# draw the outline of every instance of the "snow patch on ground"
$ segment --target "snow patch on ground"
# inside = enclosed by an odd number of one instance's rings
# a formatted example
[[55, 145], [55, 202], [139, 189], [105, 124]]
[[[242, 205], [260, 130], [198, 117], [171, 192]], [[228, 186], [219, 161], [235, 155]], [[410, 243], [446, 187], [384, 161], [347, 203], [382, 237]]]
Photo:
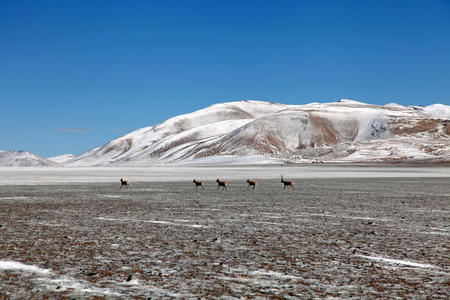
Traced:
[[183, 224], [168, 221], [154, 220], [143, 220], [124, 218], [115, 218], [97, 217], [96, 219], [100, 220], [109, 221], [127, 222], [132, 221], [137, 222], [141, 222], [166, 225], [182, 226], [194, 228], [204, 228], [208, 227], [208, 226], [196, 224]]
[[29, 197], [19, 196], [12, 196], [10, 197], [0, 197], [0, 200], [20, 200], [29, 199]]
[[101, 195], [102, 197], [111, 198], [120, 198], [123, 196], [117, 195], [108, 195], [104, 194], [106, 195]]
[[56, 290], [55, 287], [60, 286], [57, 290], [62, 292], [66, 290], [71, 289], [76, 293], [98, 294], [105, 295], [112, 295], [119, 296], [120, 294], [112, 292], [107, 289], [96, 287], [86, 281], [75, 279], [71, 277], [67, 276], [62, 276], [55, 274], [49, 269], [44, 269], [34, 265], [30, 265], [24, 264], [20, 262], [14, 261], [0, 260], [0, 270], [9, 270], [26, 272], [31, 273], [38, 275], [39, 276], [35, 279], [47, 288], [52, 290]]
[[262, 270], [258, 270], [256, 271], [251, 271], [248, 273], [249, 275], [258, 276], [265, 276], [279, 278], [286, 279], [301, 280], [302, 278], [300, 277], [287, 274], [280, 273], [278, 272]]
[[390, 264], [405, 265], [405, 266], [423, 268], [437, 268], [439, 267], [429, 264], [425, 264], [414, 262], [404, 260], [392, 259], [384, 257], [376, 256], [356, 255], [354, 256], [358, 257], [365, 258], [365, 259], [374, 260]]
[[0, 260], [0, 269], [5, 270], [17, 270], [27, 272], [31, 272], [41, 274], [49, 274], [50, 270], [40, 268], [40, 267], [33, 265], [27, 265], [16, 261]]
[[318, 216], [322, 217], [339, 218], [349, 219], [358, 220], [368, 220], [377, 221], [388, 222], [392, 220], [385, 218], [378, 218], [362, 216], [353, 216], [339, 215], [335, 215], [323, 213], [302, 213], [300, 216], [306, 215], [304, 216]]

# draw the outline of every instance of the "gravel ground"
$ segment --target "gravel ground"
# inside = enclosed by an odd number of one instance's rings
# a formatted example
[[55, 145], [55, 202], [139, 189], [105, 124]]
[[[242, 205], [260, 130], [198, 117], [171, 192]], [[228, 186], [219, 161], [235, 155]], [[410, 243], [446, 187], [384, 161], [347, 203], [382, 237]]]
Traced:
[[427, 299], [450, 299], [450, 262], [449, 239], [450, 187], [449, 178], [407, 178], [319, 179], [296, 179], [295, 191], [283, 189], [279, 180], [259, 180], [256, 190], [246, 190], [245, 181], [230, 181], [228, 191], [217, 191], [215, 182], [207, 181], [204, 190], [195, 191], [191, 182], [131, 182], [131, 189], [119, 189], [120, 184], [22, 185], [0, 186], [0, 299], [40, 299], [51, 298], [98, 299], [221, 298], [284, 299], [288, 298]]

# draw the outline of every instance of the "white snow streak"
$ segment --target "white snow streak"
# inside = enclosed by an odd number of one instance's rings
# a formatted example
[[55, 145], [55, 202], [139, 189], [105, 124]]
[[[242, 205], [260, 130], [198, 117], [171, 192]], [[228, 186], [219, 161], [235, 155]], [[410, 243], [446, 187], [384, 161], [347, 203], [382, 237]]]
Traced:
[[280, 273], [278, 272], [262, 270], [258, 270], [256, 271], [252, 271], [248, 273], [249, 275], [258, 276], [266, 276], [280, 278], [284, 279], [288, 279], [301, 280], [302, 278], [300, 277], [287, 274]]
[[49, 270], [40, 268], [40, 267], [33, 265], [28, 265], [18, 262], [14, 261], [10, 261], [0, 260], [0, 269], [5, 270], [17, 270], [27, 272], [31, 272], [41, 274], [49, 274], [50, 272]]
[[29, 265], [21, 263], [22, 262], [12, 261], [0, 260], [0, 270], [10, 270], [26, 272], [31, 273], [38, 275], [37, 281], [41, 282], [46, 288], [54, 290], [56, 286], [61, 287], [57, 290], [63, 292], [68, 289], [73, 289], [77, 293], [101, 294], [104, 295], [115, 295], [117, 296], [121, 294], [112, 292], [107, 289], [101, 288], [96, 287], [89, 283], [85, 281], [76, 279], [68, 276], [61, 276], [52, 272], [52, 271], [48, 269], [44, 269], [34, 265]]
[[422, 268], [437, 268], [439, 267], [429, 264], [425, 264], [414, 262], [403, 260], [393, 259], [382, 257], [376, 256], [356, 255], [354, 256], [358, 257], [365, 258], [365, 259], [374, 260], [391, 264], [406, 265], [406, 266]]
[[206, 228], [209, 227], [205, 225], [193, 224], [182, 224], [168, 221], [154, 220], [141, 220], [137, 219], [121, 218], [114, 218], [98, 217], [95, 219], [109, 221], [128, 222], [128, 221], [141, 222], [157, 224], [168, 225], [180, 226], [196, 228]]
[[15, 196], [11, 197], [0, 197], [0, 200], [20, 200], [27, 199], [30, 197], [17, 196], [13, 197]]

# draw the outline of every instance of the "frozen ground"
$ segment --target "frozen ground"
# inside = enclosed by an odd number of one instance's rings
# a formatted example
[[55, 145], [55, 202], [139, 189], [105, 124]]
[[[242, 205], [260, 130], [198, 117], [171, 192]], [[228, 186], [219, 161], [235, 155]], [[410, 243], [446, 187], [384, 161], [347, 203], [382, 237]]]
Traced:
[[[202, 169], [181, 169], [170, 177], [168, 170], [130, 169], [74, 169], [80, 172], [69, 169], [47, 169], [33, 173], [31, 169], [0, 169], [1, 178], [8, 184], [0, 186], [0, 299], [85, 298], [206, 298], [317, 298], [448, 299], [450, 295], [450, 223], [450, 189], [448, 168], [398, 168], [380, 167], [372, 169], [323, 167], [319, 168], [262, 168]], [[287, 178], [295, 178], [295, 191], [283, 191], [278, 177], [281, 170]], [[255, 178], [261, 178], [256, 191], [244, 190], [245, 170]], [[205, 190], [194, 191], [191, 181], [180, 181], [183, 175], [205, 179]], [[215, 177], [230, 179], [228, 191], [216, 191]], [[120, 190], [117, 176], [142, 180], [131, 180], [131, 190]], [[15, 184], [6, 174], [19, 179]]]
[[175, 167], [44, 167], [40, 168], [24, 167], [13, 168], [9, 167], [0, 167], [1, 185], [56, 184], [87, 183], [104, 183], [119, 182], [120, 177], [135, 182], [159, 182], [182, 181], [191, 182], [193, 177], [202, 180], [215, 180], [219, 178], [227, 180], [239, 180], [251, 178], [278, 180], [283, 173], [284, 177], [301, 179], [308, 178], [375, 178], [392, 177], [396, 178], [415, 177], [450, 177], [450, 164], [442, 165], [421, 166], [407, 165], [322, 165], [286, 166], [265, 166], [221, 167], [185, 167], [181, 166]]

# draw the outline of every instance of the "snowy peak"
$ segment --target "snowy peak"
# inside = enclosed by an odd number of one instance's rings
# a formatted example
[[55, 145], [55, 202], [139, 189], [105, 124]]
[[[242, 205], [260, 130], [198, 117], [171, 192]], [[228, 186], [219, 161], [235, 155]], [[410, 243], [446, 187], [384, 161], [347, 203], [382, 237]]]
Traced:
[[223, 121], [249, 119], [254, 119], [279, 111], [288, 107], [287, 105], [258, 101], [245, 100], [245, 101], [222, 103], [215, 104], [203, 109], [187, 114], [174, 117], [154, 127], [155, 131], [160, 131], [174, 133], [176, 133], [187, 130], [204, 125]]
[[442, 119], [446, 119], [449, 120], [450, 118], [450, 106], [441, 104], [435, 104], [424, 107], [416, 107], [418, 106], [413, 107], [413, 108], [431, 116]]
[[354, 100], [348, 99], [339, 99], [339, 100], [335, 102], [339, 104], [350, 105], [354, 105], [369, 106], [369, 104], [368, 104]]
[[38, 156], [28, 152], [20, 151], [0, 151], [0, 167], [35, 167], [54, 166], [58, 165], [57, 163]]
[[130, 133], [92, 150], [66, 163], [75, 166], [100, 165], [150, 165], [172, 163], [196, 163], [214, 157], [227, 157], [228, 162], [234, 157], [241, 162], [243, 157], [252, 157], [251, 162], [264, 161], [308, 162], [315, 161], [390, 161], [398, 160], [438, 158], [446, 160], [450, 153], [449, 137], [450, 129], [448, 118], [449, 107], [437, 104], [425, 107], [407, 107], [395, 104], [373, 105], [346, 99], [342, 99], [336, 102], [326, 103], [313, 103], [305, 105], [289, 105], [250, 100], [215, 104], [194, 112], [173, 117], [157, 125], [143, 128]]
[[245, 100], [245, 101], [222, 103], [215, 104], [208, 107], [191, 113], [180, 115], [169, 119], [157, 125], [143, 128], [130, 133], [110, 142], [103, 146], [94, 149], [82, 155], [69, 164], [74, 165], [78, 165], [107, 164], [120, 161], [126, 161], [133, 160], [137, 157], [161, 154], [179, 145], [205, 139], [224, 134], [258, 118], [268, 114], [274, 113], [288, 107], [284, 104], [280, 104], [258, 101]]

